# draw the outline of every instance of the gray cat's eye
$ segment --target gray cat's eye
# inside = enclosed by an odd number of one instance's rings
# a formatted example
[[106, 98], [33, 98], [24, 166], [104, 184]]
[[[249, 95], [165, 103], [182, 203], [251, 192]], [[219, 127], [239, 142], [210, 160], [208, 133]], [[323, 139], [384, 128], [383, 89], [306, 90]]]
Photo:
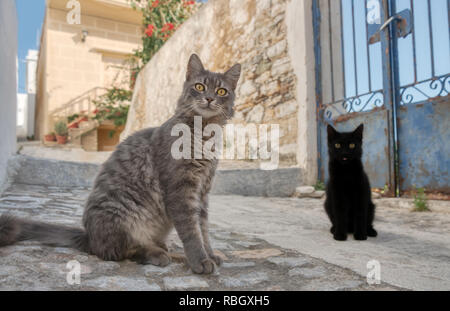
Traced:
[[197, 91], [202, 92], [204, 92], [206, 88], [203, 84], [199, 83], [196, 83], [194, 87]]
[[222, 97], [227, 95], [228, 93], [228, 91], [226, 89], [222, 88], [218, 88], [216, 91], [216, 92], [219, 96], [223, 96]]

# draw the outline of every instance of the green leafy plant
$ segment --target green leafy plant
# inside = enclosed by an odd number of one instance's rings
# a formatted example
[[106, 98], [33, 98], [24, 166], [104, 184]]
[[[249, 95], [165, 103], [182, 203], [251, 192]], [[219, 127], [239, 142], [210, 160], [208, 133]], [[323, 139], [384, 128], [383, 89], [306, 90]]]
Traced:
[[141, 61], [136, 62], [131, 71], [131, 86], [133, 89], [137, 75], [141, 69], [157, 52], [181, 25], [185, 21], [195, 12], [201, 4], [196, 1], [178, 0], [129, 0], [131, 7], [142, 12], [144, 29], [142, 39], [143, 43], [142, 47], [134, 52], [134, 57]]
[[68, 123], [70, 123], [75, 120], [79, 117], [80, 117], [80, 115], [76, 113], [75, 114], [68, 116], [67, 119]]
[[428, 212], [432, 211], [428, 208], [428, 201], [425, 193], [425, 189], [423, 188], [414, 188], [414, 202], [415, 208], [412, 210], [415, 212]]
[[67, 136], [68, 134], [68, 130], [66, 122], [62, 121], [57, 121], [54, 127], [54, 128], [56, 135], [61, 136]]
[[113, 122], [115, 126], [115, 130], [109, 131], [109, 135], [111, 138], [114, 134], [117, 128], [126, 124], [127, 117], [129, 109], [129, 103], [132, 98], [132, 91], [113, 87], [113, 88], [107, 90], [107, 91], [104, 95], [100, 96], [98, 100], [93, 101], [96, 107], [96, 110], [94, 110], [94, 119], [98, 120], [101, 124], [102, 121], [109, 120]]
[[326, 188], [325, 183], [319, 180], [318, 180], [314, 186], [315, 190], [318, 191], [324, 191]]

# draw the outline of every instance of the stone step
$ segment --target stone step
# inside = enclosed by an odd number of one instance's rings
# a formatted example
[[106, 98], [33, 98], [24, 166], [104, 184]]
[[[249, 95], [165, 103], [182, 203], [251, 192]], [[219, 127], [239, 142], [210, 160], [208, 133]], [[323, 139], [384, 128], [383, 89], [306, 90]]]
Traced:
[[297, 186], [301, 184], [301, 172], [299, 168], [291, 167], [293, 168], [283, 168], [272, 170], [248, 169], [227, 170], [221, 169], [217, 170], [215, 180], [211, 192], [213, 194], [253, 196], [282, 197], [290, 197], [294, 193]]
[[[260, 196], [279, 197], [288, 197], [293, 195], [297, 186], [301, 184], [301, 172], [299, 168], [281, 168], [279, 169], [267, 171], [258, 169], [221, 169], [217, 170], [215, 180], [211, 192], [212, 194], [229, 195]], [[62, 161], [58, 160], [38, 158], [22, 155], [17, 155], [12, 159], [11, 164], [14, 168], [12, 179], [13, 182], [23, 184], [70, 187], [91, 187], [94, 180], [100, 168], [100, 164]]]
[[12, 178], [13, 182], [23, 184], [52, 186], [71, 187], [91, 187], [101, 165], [96, 164], [62, 161], [50, 159], [36, 158], [28, 156], [18, 155], [12, 159], [13, 165], [15, 168]]

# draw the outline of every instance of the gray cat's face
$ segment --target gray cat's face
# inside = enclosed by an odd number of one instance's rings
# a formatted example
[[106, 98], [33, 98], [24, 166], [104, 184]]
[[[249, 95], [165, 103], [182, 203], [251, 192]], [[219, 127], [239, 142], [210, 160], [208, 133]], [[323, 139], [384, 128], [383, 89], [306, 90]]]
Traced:
[[221, 116], [225, 119], [230, 119], [233, 115], [233, 109], [235, 96], [234, 92], [240, 75], [240, 65], [236, 64], [224, 74], [206, 71], [197, 55], [193, 54], [190, 58], [188, 65], [186, 80], [184, 85], [183, 98], [183, 102], [184, 108], [191, 110], [196, 114], [208, 119], [217, 116]]

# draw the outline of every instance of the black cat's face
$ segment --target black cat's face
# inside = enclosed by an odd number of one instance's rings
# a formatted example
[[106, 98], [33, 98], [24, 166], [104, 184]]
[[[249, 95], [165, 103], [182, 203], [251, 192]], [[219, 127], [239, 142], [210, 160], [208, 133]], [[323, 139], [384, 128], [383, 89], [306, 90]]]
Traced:
[[327, 129], [328, 137], [328, 148], [330, 160], [336, 160], [343, 164], [349, 163], [356, 159], [361, 159], [362, 154], [363, 131], [364, 127], [362, 123], [354, 132], [342, 133], [336, 131], [332, 126], [328, 125]]

